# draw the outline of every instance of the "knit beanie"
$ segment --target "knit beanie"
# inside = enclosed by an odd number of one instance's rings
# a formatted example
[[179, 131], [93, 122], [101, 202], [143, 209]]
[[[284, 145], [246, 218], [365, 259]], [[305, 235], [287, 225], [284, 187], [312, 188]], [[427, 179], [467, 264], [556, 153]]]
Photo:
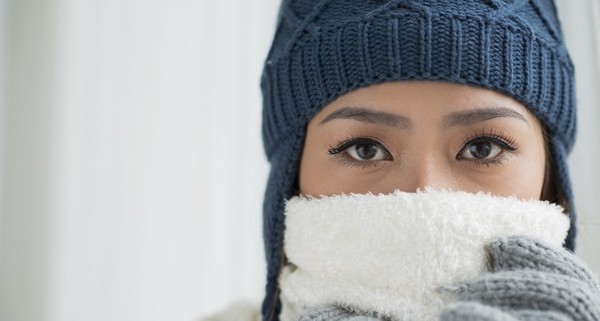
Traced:
[[263, 99], [262, 131], [265, 150], [271, 167], [265, 194], [263, 213], [263, 234], [267, 265], [266, 295], [262, 307], [263, 320], [278, 320], [280, 309], [278, 277], [282, 262], [285, 200], [297, 194], [297, 175], [308, 122], [315, 113], [337, 97], [357, 88], [392, 80], [429, 80], [459, 83], [490, 89], [512, 97], [530, 109], [547, 128], [551, 156], [555, 165], [556, 178], [568, 203], [571, 225], [565, 243], [567, 249], [574, 250], [575, 228], [575, 212], [566, 158], [574, 143], [576, 124], [574, 82], [574, 68], [563, 42], [563, 36], [553, 0], [283, 0], [279, 13], [275, 36], [265, 64], [261, 80]]

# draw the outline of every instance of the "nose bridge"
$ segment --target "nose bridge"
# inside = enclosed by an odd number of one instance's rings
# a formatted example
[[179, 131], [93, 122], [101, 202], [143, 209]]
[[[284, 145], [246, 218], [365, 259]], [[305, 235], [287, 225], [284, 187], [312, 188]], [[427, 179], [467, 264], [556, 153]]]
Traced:
[[423, 154], [415, 157], [409, 170], [409, 175], [412, 176], [410, 180], [412, 186], [408, 186], [409, 191], [414, 192], [419, 189], [422, 190], [427, 187], [430, 187], [436, 189], [455, 189], [454, 182], [451, 171], [447, 162], [443, 158], [436, 155], [427, 154]]

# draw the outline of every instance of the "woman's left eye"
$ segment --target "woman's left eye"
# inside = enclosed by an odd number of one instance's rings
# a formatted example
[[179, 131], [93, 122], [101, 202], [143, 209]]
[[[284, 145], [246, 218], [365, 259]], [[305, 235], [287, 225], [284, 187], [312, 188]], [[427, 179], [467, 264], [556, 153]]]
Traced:
[[478, 142], [466, 145], [461, 154], [463, 158], [468, 159], [477, 159], [481, 160], [486, 159], [490, 159], [495, 157], [502, 152], [502, 148], [496, 144], [489, 142]]
[[469, 159], [481, 162], [490, 162], [497, 161], [499, 156], [506, 150], [511, 151], [517, 149], [499, 139], [492, 137], [478, 137], [467, 142], [459, 153], [457, 158], [462, 159]]

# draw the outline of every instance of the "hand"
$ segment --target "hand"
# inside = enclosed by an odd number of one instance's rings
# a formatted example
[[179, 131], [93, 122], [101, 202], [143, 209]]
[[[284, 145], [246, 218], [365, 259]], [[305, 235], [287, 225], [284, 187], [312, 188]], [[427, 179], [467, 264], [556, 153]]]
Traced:
[[338, 307], [329, 307], [326, 308], [315, 310], [308, 313], [301, 317], [298, 321], [382, 321], [382, 320], [373, 316], [363, 315], [348, 311]]
[[539, 320], [559, 320], [563, 321], [582, 320], [588, 321], [600, 320], [600, 287], [597, 279], [589, 269], [577, 257], [563, 249], [555, 249], [541, 242], [525, 237], [511, 237], [498, 239], [490, 243], [487, 249], [491, 260], [490, 265], [491, 272], [472, 281], [453, 286], [442, 287], [441, 291], [447, 291], [457, 295], [459, 302], [450, 305], [443, 310], [440, 316], [441, 321], [459, 321], [482, 320], [496, 321]]

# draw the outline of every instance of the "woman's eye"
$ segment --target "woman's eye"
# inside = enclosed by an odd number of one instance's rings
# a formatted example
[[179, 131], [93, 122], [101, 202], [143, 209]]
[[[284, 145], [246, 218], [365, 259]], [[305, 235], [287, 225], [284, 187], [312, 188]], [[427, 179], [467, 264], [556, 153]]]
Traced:
[[385, 153], [379, 145], [379, 144], [367, 142], [360, 142], [362, 143], [357, 143], [349, 147], [346, 151], [351, 157], [357, 160], [362, 161], [367, 161], [382, 160], [386, 157]]
[[501, 147], [494, 143], [489, 141], [482, 141], [478, 142], [470, 143], [466, 145], [461, 154], [462, 158], [469, 159], [476, 159], [481, 160], [492, 159], [499, 155], [502, 151]]
[[376, 140], [367, 138], [358, 138], [352, 139], [340, 143], [338, 147], [333, 147], [329, 149], [329, 154], [337, 156], [343, 156], [348, 161], [360, 162], [375, 161], [391, 159], [389, 152]]
[[490, 136], [481, 136], [470, 140], [465, 143], [464, 146], [457, 156], [458, 159], [467, 159], [472, 160], [480, 164], [501, 164], [503, 158], [502, 156], [504, 151], [515, 151], [517, 147], [513, 139], [505, 139], [500, 137]]

